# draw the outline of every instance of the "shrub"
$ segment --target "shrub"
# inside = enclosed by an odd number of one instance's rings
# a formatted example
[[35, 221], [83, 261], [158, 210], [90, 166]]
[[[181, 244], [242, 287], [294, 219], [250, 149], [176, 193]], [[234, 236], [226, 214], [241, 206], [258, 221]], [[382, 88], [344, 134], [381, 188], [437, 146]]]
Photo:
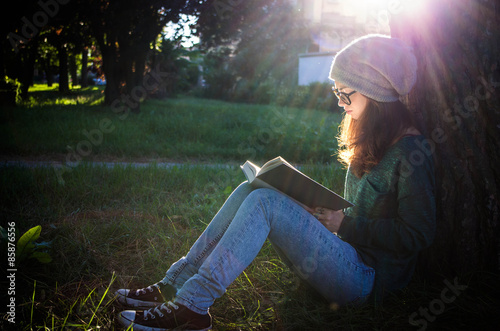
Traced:
[[236, 79], [228, 65], [230, 58], [230, 49], [222, 47], [218, 49], [212, 50], [207, 53], [204, 59], [203, 68], [203, 77], [205, 81], [205, 85], [202, 96], [209, 98], [225, 100], [230, 100], [231, 98], [232, 92]]
[[21, 95], [20, 90], [21, 84], [16, 80], [10, 78], [6, 76], [4, 80], [0, 81], [0, 106], [15, 106], [19, 100]]
[[314, 83], [307, 86], [298, 86], [291, 88], [282, 88], [278, 89], [274, 99], [274, 104], [281, 106], [285, 106], [301, 108], [314, 109], [327, 111], [339, 109], [336, 105], [336, 99], [331, 91], [331, 85], [327, 83]]
[[[273, 79], [269, 79], [262, 82], [251, 81], [244, 79], [240, 79], [232, 88], [228, 85], [226, 80], [225, 86], [222, 82], [216, 86], [220, 87], [216, 91], [209, 87], [205, 91], [205, 96], [211, 98], [227, 100], [242, 103], [259, 104], [274, 105], [288, 107], [312, 109], [327, 111], [333, 111], [338, 110], [337, 101], [331, 90], [331, 84], [325, 83], [314, 83], [307, 86], [285, 86], [281, 85]], [[224, 73], [219, 73], [221, 82]], [[233, 77], [226, 76], [227, 80]]]

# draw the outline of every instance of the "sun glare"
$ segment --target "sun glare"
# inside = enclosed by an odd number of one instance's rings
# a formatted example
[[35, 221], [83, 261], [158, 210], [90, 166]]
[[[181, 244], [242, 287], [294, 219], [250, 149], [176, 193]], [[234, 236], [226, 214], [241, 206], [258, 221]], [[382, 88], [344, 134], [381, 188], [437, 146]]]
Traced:
[[353, 7], [375, 9], [382, 10], [387, 10], [390, 14], [395, 15], [399, 13], [405, 12], [414, 14], [418, 14], [425, 10], [426, 10], [429, 0], [353, 0], [350, 3]]
[[198, 43], [199, 43], [199, 37], [193, 35], [191, 29], [189, 25], [196, 23], [196, 17], [182, 14], [180, 23], [168, 23], [165, 27], [163, 31], [167, 39], [173, 39], [180, 36], [182, 38], [182, 42], [181, 42], [184, 47], [191, 47]]
[[389, 29], [390, 18], [399, 15], [407, 15], [410, 17], [420, 17], [425, 15], [425, 11], [429, 9], [430, 0], [350, 0], [348, 1], [336, 1], [337, 12], [348, 17], [355, 17], [357, 24], [365, 24], [368, 33], [389, 33]]
[[423, 13], [427, 9], [429, 0], [388, 0], [388, 9], [390, 12], [392, 8], [393, 14], [401, 12], [411, 13], [413, 15], [419, 15]]

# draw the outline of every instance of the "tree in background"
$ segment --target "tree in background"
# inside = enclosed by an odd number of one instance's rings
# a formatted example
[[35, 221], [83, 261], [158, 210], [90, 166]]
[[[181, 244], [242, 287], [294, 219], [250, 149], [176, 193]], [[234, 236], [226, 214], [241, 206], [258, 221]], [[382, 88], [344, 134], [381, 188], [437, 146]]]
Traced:
[[230, 100], [234, 86], [236, 81], [235, 74], [230, 64], [232, 51], [229, 47], [222, 46], [215, 48], [215, 47], [205, 51], [203, 62], [203, 77], [205, 84], [203, 87], [203, 96], [205, 97], [226, 100]]
[[159, 41], [159, 45], [155, 48], [150, 65], [153, 69], [161, 71], [164, 78], [162, 84], [160, 84], [153, 90], [149, 92], [150, 96], [161, 99], [162, 98], [170, 97], [182, 92], [186, 93], [197, 86], [200, 73], [199, 66], [201, 62], [199, 50], [188, 50], [178, 44], [182, 41], [178, 38], [171, 40], [162, 35]]
[[[125, 0], [78, 0], [68, 1], [50, 0], [37, 2], [25, 0], [13, 2], [11, 9], [2, 12], [2, 23], [0, 32], [5, 38], [1, 41], [0, 75], [3, 79], [6, 74], [21, 81], [24, 96], [33, 80], [34, 66], [38, 56], [38, 44], [48, 42], [54, 46], [58, 54], [60, 89], [63, 93], [69, 89], [68, 72], [74, 76], [76, 63], [73, 56], [83, 52], [91, 46], [90, 37], [94, 37], [102, 55], [103, 67], [106, 78], [105, 103], [109, 105], [120, 99], [120, 95], [133, 93], [135, 87], [142, 86], [148, 57], [157, 38], [168, 22], [177, 23], [185, 15], [197, 15], [205, 1], [188, 0], [139, 1]], [[136, 103], [132, 110], [138, 112], [140, 103]], [[85, 63], [85, 54], [82, 59]]]
[[435, 156], [437, 164], [437, 235], [433, 245], [422, 258], [422, 270], [438, 275], [463, 275], [481, 270], [498, 272], [500, 265], [500, 159], [500, 95], [497, 90], [500, 85], [500, 9], [497, 2], [477, 0], [437, 0], [429, 4], [425, 11], [416, 12], [403, 6], [396, 9], [391, 20], [391, 32], [394, 37], [402, 38], [414, 47], [419, 64], [419, 79], [415, 89], [409, 96], [414, 107], [415, 114], [428, 138], [427, 143], [414, 153], [414, 160], [410, 160], [410, 166], [418, 166], [418, 153], [429, 153]]
[[79, 5], [76, 1], [60, 7], [57, 15], [54, 16], [47, 25], [41, 35], [46, 41], [56, 48], [59, 62], [58, 72], [59, 82], [59, 91], [64, 93], [70, 91], [70, 84], [69, 77], [71, 73], [73, 85], [77, 85], [76, 64], [75, 57], [83, 52], [84, 48], [92, 44], [89, 28], [82, 22], [83, 18], [79, 9]]
[[204, 76], [206, 80], [208, 96], [215, 97], [235, 98], [239, 101], [268, 103], [280, 89], [293, 87], [297, 86], [298, 66], [298, 54], [305, 52], [310, 41], [307, 26], [290, 2], [283, 0], [255, 0], [251, 1], [213, 1], [211, 7], [206, 7], [201, 12], [196, 28], [201, 35], [201, 47], [208, 50], [204, 71]]
[[[11, 3], [9, 9], [1, 12], [1, 20], [0, 31], [2, 38], [0, 45], [0, 82], [2, 93], [9, 93], [6, 83], [7, 76], [20, 82], [21, 86], [20, 92], [22, 96], [26, 96], [28, 87], [32, 84], [34, 64], [35, 64], [37, 53], [39, 27], [32, 22], [32, 16], [41, 9], [33, 1], [21, 0]], [[2, 98], [2, 103], [10, 104], [11, 102]]]
[[38, 77], [35, 77], [35, 80], [41, 81], [45, 81], [48, 87], [52, 87], [55, 80], [55, 76], [59, 66], [57, 53], [57, 49], [52, 45], [47, 42], [45, 43], [41, 43], [38, 48], [37, 64], [38, 70]]
[[[29, 86], [33, 84], [33, 78], [36, 61], [41, 62], [48, 76], [53, 76], [54, 60], [49, 65], [46, 60], [53, 59], [52, 54], [40, 53], [39, 46], [44, 51], [56, 52], [58, 59], [59, 88], [61, 92], [69, 91], [69, 83], [68, 74], [76, 52], [80, 51], [85, 45], [90, 43], [90, 37], [84, 24], [82, 24], [78, 1], [72, 1], [68, 2], [52, 0], [35, 2], [26, 0], [21, 0], [12, 3], [10, 9], [2, 12], [2, 27], [0, 32], [4, 37], [1, 43], [0, 74], [2, 79], [7, 75], [20, 81], [21, 85], [21, 96], [26, 97]], [[46, 46], [47, 42], [54, 47]], [[51, 77], [47, 77], [49, 82]]]
[[[154, 43], [167, 23], [171, 22], [178, 23], [182, 15], [191, 15], [196, 14], [204, 1], [184, 0], [173, 0], [165, 1], [150, 0], [146, 1], [124, 0], [91, 0], [81, 2], [85, 15], [102, 54], [103, 60], [103, 69], [106, 77], [105, 104], [110, 105], [119, 100], [121, 94], [130, 95], [134, 93], [134, 88], [142, 86], [146, 65], [146, 61]], [[129, 106], [133, 112], [140, 112], [139, 102], [135, 102], [133, 106]]]

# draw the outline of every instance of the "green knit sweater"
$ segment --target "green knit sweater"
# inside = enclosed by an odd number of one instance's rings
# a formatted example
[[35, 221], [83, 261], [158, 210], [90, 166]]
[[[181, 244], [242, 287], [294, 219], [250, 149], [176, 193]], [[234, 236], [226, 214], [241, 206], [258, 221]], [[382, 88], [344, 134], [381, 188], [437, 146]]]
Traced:
[[375, 300], [379, 300], [388, 291], [399, 289], [407, 285], [414, 271], [418, 252], [432, 243], [435, 232], [435, 200], [434, 193], [435, 179], [433, 159], [423, 136], [409, 136], [401, 139], [391, 147], [381, 161], [368, 173], [359, 178], [350, 171], [347, 172], [345, 187], [345, 198], [355, 205], [345, 210], [345, 217], [338, 232], [339, 237], [353, 246], [366, 264], [374, 268], [376, 272], [375, 282], [372, 295]]

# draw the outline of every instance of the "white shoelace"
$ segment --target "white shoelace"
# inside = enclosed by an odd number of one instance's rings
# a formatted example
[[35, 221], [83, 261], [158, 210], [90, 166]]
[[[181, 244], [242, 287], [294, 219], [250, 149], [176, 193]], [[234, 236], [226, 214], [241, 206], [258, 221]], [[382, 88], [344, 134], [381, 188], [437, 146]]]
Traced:
[[179, 306], [170, 301], [167, 302], [155, 307], [148, 310], [144, 311], [144, 320], [147, 320], [150, 315], [152, 319], [156, 318], [156, 314], [157, 315], [161, 318], [162, 317], [164, 317], [164, 315], [161, 311], [163, 310], [167, 312], [167, 314], [169, 314], [173, 311], [169, 308], [169, 306], [173, 308], [174, 310], [178, 310]]
[[159, 286], [155, 284], [150, 286], [149, 286], [146, 288], [138, 289], [135, 294], [137, 297], [140, 293], [145, 294], [147, 289], [149, 292], [153, 292], [153, 288], [151, 287], [157, 287]]

